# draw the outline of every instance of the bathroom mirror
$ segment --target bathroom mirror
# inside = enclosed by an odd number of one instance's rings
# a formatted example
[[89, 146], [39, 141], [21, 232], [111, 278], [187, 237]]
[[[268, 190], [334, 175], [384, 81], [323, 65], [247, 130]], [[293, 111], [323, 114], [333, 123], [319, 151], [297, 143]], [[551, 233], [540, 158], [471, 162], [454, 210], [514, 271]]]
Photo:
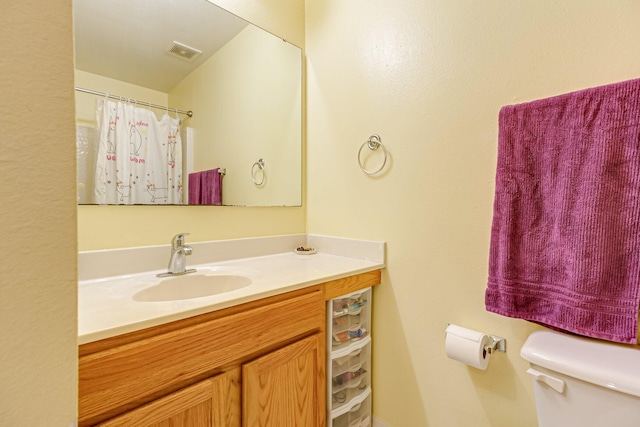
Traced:
[[[196, 172], [216, 170], [220, 179], [213, 186], [221, 189], [221, 203], [203, 197], [193, 204], [218, 204], [238, 206], [301, 206], [302, 106], [302, 54], [301, 49], [205, 0], [73, 0], [76, 71], [75, 75], [78, 167], [78, 204], [188, 204], [200, 182], [204, 192], [210, 192], [210, 182], [195, 176]], [[130, 119], [124, 135], [136, 154], [109, 153], [109, 160], [129, 159], [126, 166], [114, 166], [113, 179], [95, 173], [104, 154], [98, 147], [106, 145], [105, 135], [114, 129], [104, 130], [101, 143], [100, 123], [107, 123], [103, 112], [115, 104], [137, 111], [148, 110], [160, 121], [165, 116], [180, 120], [180, 133], [160, 146], [182, 147], [179, 157], [165, 147], [164, 159], [170, 157], [169, 163], [183, 167], [168, 185], [157, 185], [146, 172], [146, 178], [137, 177], [142, 186], [141, 193], [152, 201], [137, 199], [131, 203], [136, 172], [131, 171], [131, 183], [123, 183], [122, 170], [151, 164], [141, 153], [147, 152], [148, 135], [130, 125], [141, 121], [136, 118]], [[96, 198], [96, 186], [107, 183], [118, 182], [114, 198], [106, 200]], [[172, 188], [180, 193], [177, 198], [165, 197]], [[120, 119], [120, 111], [113, 107], [114, 114]], [[186, 115], [187, 110], [193, 112], [192, 118]]]

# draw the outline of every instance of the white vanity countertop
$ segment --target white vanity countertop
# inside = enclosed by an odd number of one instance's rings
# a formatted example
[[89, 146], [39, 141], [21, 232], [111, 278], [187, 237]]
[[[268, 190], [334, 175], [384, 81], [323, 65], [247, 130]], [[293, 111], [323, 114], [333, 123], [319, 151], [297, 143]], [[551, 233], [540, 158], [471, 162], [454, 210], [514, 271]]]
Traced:
[[150, 286], [149, 282], [160, 270], [108, 278], [79, 281], [79, 318], [78, 343], [83, 344], [221, 309], [337, 279], [379, 269], [385, 267], [382, 262], [329, 254], [321, 252], [311, 255], [298, 255], [290, 252], [197, 265], [188, 265], [189, 268], [221, 267], [231, 269], [235, 268], [248, 272], [252, 282], [249, 286], [222, 294], [190, 299], [158, 302], [142, 302], [133, 300], [133, 295], [140, 290]]

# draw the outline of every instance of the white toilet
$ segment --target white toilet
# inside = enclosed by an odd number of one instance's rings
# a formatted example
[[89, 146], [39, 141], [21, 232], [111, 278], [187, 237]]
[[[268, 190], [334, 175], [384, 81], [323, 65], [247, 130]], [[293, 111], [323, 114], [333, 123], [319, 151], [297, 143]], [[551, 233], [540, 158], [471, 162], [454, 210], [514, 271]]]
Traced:
[[533, 376], [534, 388], [539, 427], [636, 427], [640, 426], [640, 346], [617, 344], [543, 330], [531, 334], [521, 350], [521, 356], [530, 363], [531, 368], [527, 372]]

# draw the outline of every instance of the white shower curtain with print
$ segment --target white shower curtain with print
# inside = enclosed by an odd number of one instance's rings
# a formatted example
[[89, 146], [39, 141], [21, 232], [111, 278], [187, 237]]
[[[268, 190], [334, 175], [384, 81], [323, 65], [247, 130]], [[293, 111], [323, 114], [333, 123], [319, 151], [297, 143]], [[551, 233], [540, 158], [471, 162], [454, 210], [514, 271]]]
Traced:
[[182, 204], [182, 148], [179, 119], [165, 114], [158, 120], [153, 112], [129, 103], [115, 102], [106, 99], [98, 101], [97, 118], [100, 135], [95, 174], [95, 194], [97, 204]]

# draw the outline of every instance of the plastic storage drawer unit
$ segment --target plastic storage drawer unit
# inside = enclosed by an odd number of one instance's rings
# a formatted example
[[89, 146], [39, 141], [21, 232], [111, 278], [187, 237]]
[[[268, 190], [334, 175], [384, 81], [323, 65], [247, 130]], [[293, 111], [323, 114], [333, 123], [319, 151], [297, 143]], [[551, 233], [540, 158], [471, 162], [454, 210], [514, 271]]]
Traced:
[[328, 302], [327, 336], [328, 362], [327, 372], [328, 382], [328, 427], [368, 427], [371, 423], [371, 389], [370, 385], [371, 343], [372, 338], [370, 333], [371, 319], [371, 287], [363, 290], [336, 298]]

